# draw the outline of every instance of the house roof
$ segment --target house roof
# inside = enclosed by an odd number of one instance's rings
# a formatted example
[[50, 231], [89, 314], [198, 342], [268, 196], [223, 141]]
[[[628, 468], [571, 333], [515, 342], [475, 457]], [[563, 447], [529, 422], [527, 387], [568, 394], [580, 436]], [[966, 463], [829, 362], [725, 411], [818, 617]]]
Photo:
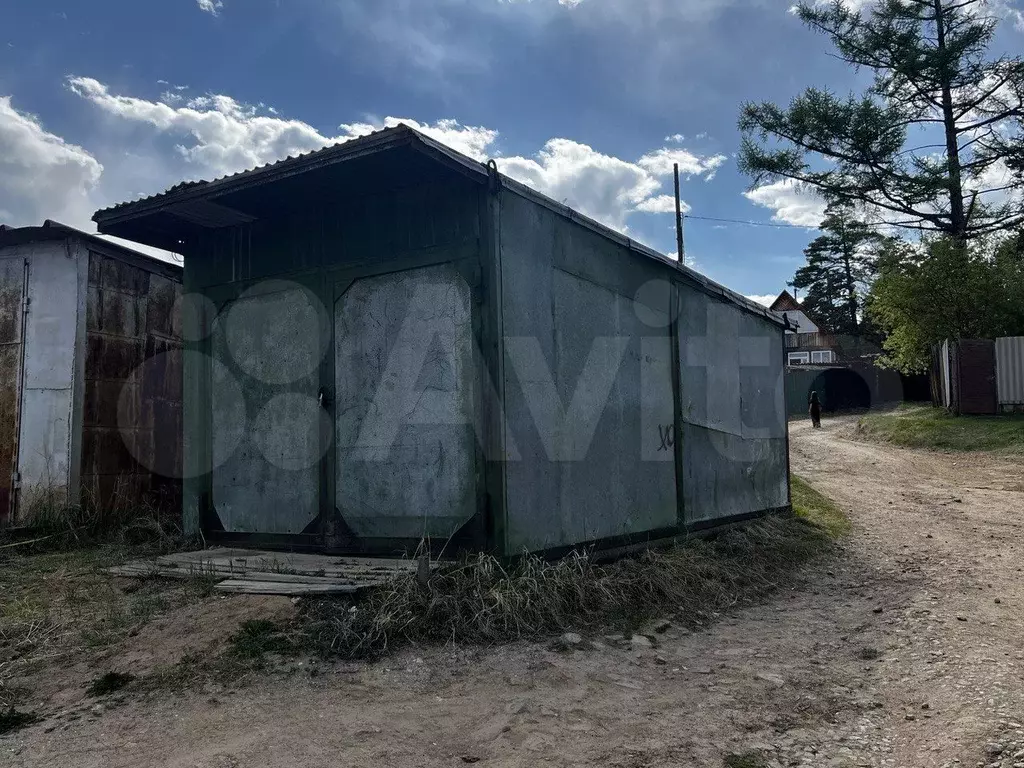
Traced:
[[783, 290], [770, 306], [769, 309], [776, 312], [787, 311], [802, 311], [802, 307], [788, 291]]
[[0, 248], [31, 243], [64, 240], [76, 240], [84, 243], [91, 249], [136, 265], [148, 271], [165, 273], [180, 282], [183, 269], [181, 265], [163, 260], [107, 239], [52, 220], [46, 219], [41, 226], [14, 227], [0, 224]]
[[787, 291], [783, 290], [768, 309], [773, 312], [780, 314], [797, 311], [801, 312], [813, 323], [818, 327], [819, 332], [828, 333], [828, 330], [819, 318], [800, 303]]
[[[386, 171], [411, 177], [423, 170], [425, 165], [442, 166], [449, 171], [481, 184], [491, 183], [492, 177], [504, 188], [529, 199], [568, 219], [626, 247], [635, 255], [656, 260], [675, 270], [706, 293], [716, 295], [777, 324], [783, 320], [760, 305], [681, 264], [520, 183], [497, 172], [496, 165], [478, 162], [405, 125], [401, 124], [359, 138], [209, 181], [184, 182], [158, 194], [97, 211], [93, 217], [100, 231], [160, 247], [173, 249], [191, 231], [244, 224], [259, 218], [254, 213], [259, 206], [251, 196], [259, 189], [279, 184], [298, 191], [296, 177], [319, 177], [324, 185], [327, 179], [342, 183], [363, 168], [361, 181], [378, 179], [386, 173], [367, 173], [365, 169], [371, 158], [384, 165]], [[252, 208], [238, 204], [243, 197]], [[344, 175], [346, 167], [352, 169], [348, 178]]]

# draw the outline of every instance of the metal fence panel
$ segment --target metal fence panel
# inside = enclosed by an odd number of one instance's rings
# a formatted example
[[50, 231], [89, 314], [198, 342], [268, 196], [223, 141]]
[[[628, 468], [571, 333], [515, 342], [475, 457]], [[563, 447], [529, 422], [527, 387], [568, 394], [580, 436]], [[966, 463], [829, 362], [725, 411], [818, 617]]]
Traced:
[[1024, 336], [996, 338], [996, 363], [998, 399], [1000, 406], [1012, 406], [1024, 404]]

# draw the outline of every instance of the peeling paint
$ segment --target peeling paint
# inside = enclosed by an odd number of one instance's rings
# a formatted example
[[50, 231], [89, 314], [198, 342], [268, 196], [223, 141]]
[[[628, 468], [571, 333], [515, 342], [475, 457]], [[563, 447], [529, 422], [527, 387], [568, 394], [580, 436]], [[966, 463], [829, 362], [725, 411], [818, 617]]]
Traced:
[[22, 258], [0, 259], [0, 526], [10, 518], [12, 507], [13, 478], [16, 467], [18, 430], [17, 426], [21, 369], [21, 337], [22, 299], [24, 276], [24, 262]]

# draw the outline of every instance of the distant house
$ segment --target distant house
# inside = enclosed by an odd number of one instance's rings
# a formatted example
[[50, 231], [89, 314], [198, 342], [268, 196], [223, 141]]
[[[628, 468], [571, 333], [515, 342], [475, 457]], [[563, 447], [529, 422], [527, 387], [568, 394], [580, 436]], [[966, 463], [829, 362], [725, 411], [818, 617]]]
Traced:
[[795, 330], [786, 330], [784, 352], [786, 365], [832, 364], [840, 360], [840, 348], [835, 337], [814, 320], [789, 292], [784, 290], [770, 306], [769, 310], [782, 319], [787, 320], [790, 326], [795, 326]]
[[834, 334], [812, 315], [787, 291], [783, 291], [768, 309], [787, 324], [784, 339], [784, 357], [786, 368], [787, 412], [791, 415], [805, 414], [810, 391], [817, 392], [825, 410], [830, 412], [873, 407], [881, 404], [928, 398], [928, 378], [923, 376], [905, 376], [895, 371], [878, 367], [874, 362], [881, 350], [869, 339], [856, 336]]

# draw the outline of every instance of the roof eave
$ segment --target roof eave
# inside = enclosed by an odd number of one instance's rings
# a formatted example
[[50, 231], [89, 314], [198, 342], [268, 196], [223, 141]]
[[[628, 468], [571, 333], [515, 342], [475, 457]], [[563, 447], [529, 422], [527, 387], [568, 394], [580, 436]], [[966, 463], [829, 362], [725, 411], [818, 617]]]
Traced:
[[89, 249], [120, 260], [138, 264], [150, 271], [160, 272], [180, 281], [183, 268], [181, 264], [162, 259], [91, 233], [86, 232], [54, 220], [46, 219], [41, 226], [19, 227], [0, 227], [0, 248], [24, 243], [41, 242], [50, 242], [64, 240], [80, 241], [86, 244]]
[[157, 195], [140, 201], [98, 211], [92, 217], [101, 231], [119, 224], [154, 214], [184, 203], [205, 199], [214, 199], [242, 189], [264, 185], [316, 169], [352, 160], [402, 146], [410, 146], [479, 181], [486, 180], [486, 169], [479, 163], [470, 160], [405, 126], [402, 125], [287, 161], [280, 162], [212, 181]]

